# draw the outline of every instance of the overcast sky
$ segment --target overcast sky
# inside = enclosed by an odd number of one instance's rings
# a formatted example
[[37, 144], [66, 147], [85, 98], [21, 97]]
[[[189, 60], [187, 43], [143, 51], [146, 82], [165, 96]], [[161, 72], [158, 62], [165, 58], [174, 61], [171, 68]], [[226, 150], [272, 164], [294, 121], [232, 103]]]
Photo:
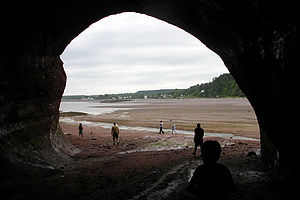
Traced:
[[152, 17], [135, 13], [124, 13], [107, 17], [93, 24], [70, 43], [63, 53], [62, 58], [67, 76], [67, 84], [64, 95], [85, 94], [105, 94], [135, 92], [141, 90], [187, 88], [194, 85], [210, 81], [212, 78], [228, 72], [219, 56], [210, 50], [197, 39], [181, 29]]

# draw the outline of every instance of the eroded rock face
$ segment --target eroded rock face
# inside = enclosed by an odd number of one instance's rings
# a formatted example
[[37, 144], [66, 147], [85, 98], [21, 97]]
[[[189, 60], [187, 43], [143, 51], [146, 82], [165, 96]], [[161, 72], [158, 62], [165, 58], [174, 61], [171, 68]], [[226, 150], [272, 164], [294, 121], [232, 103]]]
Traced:
[[237, 0], [225, 1], [217, 0], [205, 1], [192, 0], [188, 1], [160, 0], [130, 0], [126, 1], [114, 0], [95, 1], [75, 1], [70, 4], [63, 1], [56, 5], [53, 1], [42, 1], [40, 5], [36, 4], [31, 5], [27, 2], [22, 5], [7, 5], [2, 7], [1, 18], [1, 34], [0, 87], [1, 91], [0, 96], [0, 147], [2, 156], [10, 155], [12, 151], [18, 152], [36, 146], [37, 154], [49, 145], [50, 131], [57, 131], [58, 110], [60, 101], [65, 85], [66, 78], [59, 56], [70, 41], [91, 24], [106, 16], [122, 12], [129, 11], [144, 13], [163, 20], [181, 28], [195, 36], [219, 55], [251, 103], [256, 113], [265, 144], [272, 148], [266, 148], [262, 145], [264, 155], [271, 163], [275, 148], [279, 151], [281, 163], [286, 172], [296, 171], [299, 162], [297, 158], [299, 153], [297, 141], [293, 138], [297, 136], [294, 109], [298, 106], [294, 97], [296, 89], [297, 61], [299, 49], [299, 42], [297, 38], [297, 27], [299, 23], [299, 12], [296, 5], [296, 1], [243, 1]]
[[1, 140], [0, 147], [2, 155], [9, 155], [14, 159], [21, 159], [17, 156], [31, 157], [35, 157], [42, 160], [40, 153], [45, 149], [50, 148], [50, 132], [57, 132], [57, 124], [59, 115], [59, 107], [61, 98], [66, 82], [66, 76], [62, 64], [63, 64], [59, 57], [51, 57], [47, 56], [43, 57], [25, 55], [6, 65], [2, 65], [0, 70], [2, 75], [1, 80], [1, 92], [0, 101], [1, 99], [0, 114], [1, 130], [0, 134]]

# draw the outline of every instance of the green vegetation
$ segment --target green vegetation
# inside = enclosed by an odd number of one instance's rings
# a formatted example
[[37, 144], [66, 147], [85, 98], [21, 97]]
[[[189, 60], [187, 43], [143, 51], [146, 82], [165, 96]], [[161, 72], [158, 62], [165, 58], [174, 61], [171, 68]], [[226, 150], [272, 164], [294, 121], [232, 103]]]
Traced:
[[206, 83], [199, 85], [200, 84], [191, 87], [185, 90], [175, 90], [175, 92], [171, 93], [174, 97], [179, 97], [179, 95], [184, 97], [187, 98], [204, 97], [208, 98], [219, 97], [245, 97], [245, 96], [240, 89], [233, 78], [230, 74], [224, 74], [213, 79], [212, 82]]
[[233, 97], [245, 97], [245, 96], [240, 89], [236, 83], [233, 77], [229, 74], [223, 74], [218, 77], [214, 78], [211, 82], [202, 84], [198, 84], [187, 89], [165, 89], [157, 90], [139, 91], [135, 93], [110, 94], [100, 95], [93, 95], [89, 96], [83, 95], [67, 96], [63, 96], [63, 100], [73, 99], [90, 100], [96, 99], [104, 101], [109, 99], [116, 100], [145, 99], [143, 98], [154, 99], [162, 99], [185, 98], [210, 98]]

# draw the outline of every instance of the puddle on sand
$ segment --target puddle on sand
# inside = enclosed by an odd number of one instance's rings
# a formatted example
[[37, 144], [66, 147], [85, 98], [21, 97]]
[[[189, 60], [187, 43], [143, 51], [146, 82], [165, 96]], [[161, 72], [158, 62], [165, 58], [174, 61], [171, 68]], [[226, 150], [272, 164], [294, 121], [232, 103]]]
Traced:
[[[110, 128], [113, 126], [109, 123], [98, 122], [84, 121], [78, 121], [71, 118], [65, 117], [58, 120], [61, 122], [72, 124], [77, 124], [82, 123], [89, 126], [96, 126], [106, 128]], [[206, 131], [205, 136], [206, 137], [217, 137], [227, 139], [247, 140], [250, 141], [259, 141], [259, 139], [246, 137], [238, 136], [228, 133], [207, 133]], [[158, 132], [158, 128], [140, 127], [139, 127], [119, 126], [120, 130], [124, 130], [143, 131], [153, 132], [157, 133]], [[190, 131], [180, 130], [177, 129], [177, 133], [179, 134], [194, 135], [194, 132]], [[171, 129], [165, 129], [166, 133], [167, 131], [171, 132]]]

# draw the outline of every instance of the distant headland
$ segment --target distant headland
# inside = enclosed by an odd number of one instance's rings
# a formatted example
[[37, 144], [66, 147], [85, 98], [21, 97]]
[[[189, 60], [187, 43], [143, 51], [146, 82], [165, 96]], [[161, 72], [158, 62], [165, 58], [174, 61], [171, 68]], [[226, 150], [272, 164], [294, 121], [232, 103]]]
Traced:
[[213, 98], [236, 97], [245, 97], [244, 93], [240, 89], [232, 76], [228, 72], [212, 79], [212, 81], [207, 83], [199, 84], [192, 86], [187, 89], [168, 89], [150, 90], [140, 91], [133, 93], [108, 94], [102, 95], [67, 95], [62, 97], [62, 100], [101, 100], [101, 102], [110, 102], [108, 103], [116, 102], [125, 101], [133, 99], [165, 99], [188, 98]]

